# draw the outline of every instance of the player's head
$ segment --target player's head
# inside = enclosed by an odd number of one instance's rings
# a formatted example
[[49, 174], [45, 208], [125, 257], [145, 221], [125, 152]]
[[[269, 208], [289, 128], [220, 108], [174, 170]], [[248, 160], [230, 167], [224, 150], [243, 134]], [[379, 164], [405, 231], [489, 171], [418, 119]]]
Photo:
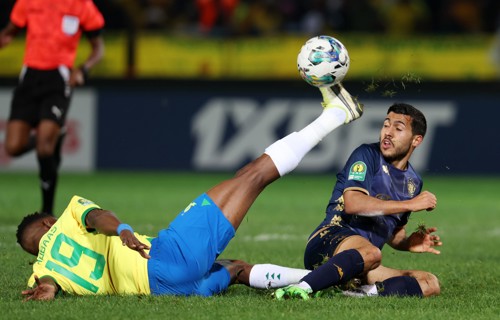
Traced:
[[34, 255], [38, 255], [38, 248], [39, 242], [41, 238], [50, 228], [55, 222], [56, 218], [48, 214], [44, 213], [33, 213], [25, 216], [19, 225], [16, 233], [17, 241], [25, 251]]
[[427, 126], [425, 116], [417, 109], [411, 105], [404, 103], [396, 103], [389, 107], [380, 135], [380, 150], [388, 162], [397, 162], [403, 160], [407, 161], [416, 147], [422, 142], [426, 132]]
[[420, 135], [423, 137], [425, 136], [427, 127], [427, 122], [425, 117], [423, 113], [412, 105], [404, 103], [396, 103], [389, 107], [387, 114], [391, 112], [398, 114], [409, 116], [411, 119], [410, 123], [411, 125], [413, 135]]

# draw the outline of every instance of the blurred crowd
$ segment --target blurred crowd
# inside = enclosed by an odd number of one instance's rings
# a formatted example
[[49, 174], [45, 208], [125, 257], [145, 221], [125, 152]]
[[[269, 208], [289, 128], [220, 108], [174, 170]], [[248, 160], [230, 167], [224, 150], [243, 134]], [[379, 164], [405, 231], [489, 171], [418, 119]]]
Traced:
[[[157, 30], [170, 33], [195, 34], [224, 37], [239, 36], [257, 36], [284, 33], [318, 34], [331, 31], [344, 32], [374, 32], [398, 35], [429, 33], [494, 33], [499, 24], [500, 1], [496, 0], [190, 0], [186, 1], [176, 0], [93, 0], [106, 17], [107, 29]], [[0, 6], [0, 18], [3, 25], [8, 21], [8, 14], [15, 0], [2, 0]]]

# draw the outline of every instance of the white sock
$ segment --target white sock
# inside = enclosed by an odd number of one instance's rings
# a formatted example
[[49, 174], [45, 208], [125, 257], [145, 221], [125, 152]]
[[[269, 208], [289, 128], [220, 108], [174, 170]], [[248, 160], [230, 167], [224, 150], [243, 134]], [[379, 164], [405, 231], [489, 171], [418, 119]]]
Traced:
[[311, 290], [312, 292], [312, 289], [310, 285], [306, 282], [304, 281], [302, 281], [296, 285], [298, 287], [308, 291]]
[[270, 145], [264, 152], [270, 156], [281, 176], [283, 176], [296, 168], [305, 155], [321, 141], [325, 137], [332, 131], [344, 123], [346, 116], [345, 112], [338, 108], [323, 109], [322, 114], [310, 124], [298, 132], [294, 132]]
[[362, 291], [366, 293], [368, 297], [369, 296], [378, 296], [378, 290], [375, 284], [370, 284], [372, 285], [363, 285], [360, 287]]
[[249, 277], [249, 283], [251, 287], [261, 289], [280, 288], [292, 284], [300, 282], [301, 279], [311, 271], [309, 270], [284, 267], [272, 264], [256, 264], [251, 269]]

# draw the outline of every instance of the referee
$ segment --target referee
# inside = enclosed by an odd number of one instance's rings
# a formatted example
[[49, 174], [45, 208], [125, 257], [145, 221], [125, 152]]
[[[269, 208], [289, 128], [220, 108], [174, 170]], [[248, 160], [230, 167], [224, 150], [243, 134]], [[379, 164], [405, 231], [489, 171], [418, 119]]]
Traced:
[[[104, 52], [104, 44], [101, 34], [104, 24], [103, 16], [91, 0], [16, 0], [10, 15], [10, 21], [0, 33], [0, 48], [7, 46], [19, 31], [26, 28], [26, 44], [23, 65], [19, 78], [19, 82], [13, 94], [5, 141], [6, 152], [13, 157], [19, 156], [31, 150], [36, 149], [42, 195], [42, 206], [41, 211], [53, 215], [54, 200], [61, 157], [61, 147], [65, 131], [65, 121], [73, 88], [84, 84], [90, 69], [102, 59]], [[80, 38], [83, 32], [91, 43], [91, 52], [82, 65], [73, 67]]]

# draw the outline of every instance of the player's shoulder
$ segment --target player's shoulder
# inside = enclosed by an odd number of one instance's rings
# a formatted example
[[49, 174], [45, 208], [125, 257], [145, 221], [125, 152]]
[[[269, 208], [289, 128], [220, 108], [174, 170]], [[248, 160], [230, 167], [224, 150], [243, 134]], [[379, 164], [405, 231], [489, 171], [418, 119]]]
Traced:
[[377, 143], [364, 143], [366, 144], [362, 144], [356, 148], [353, 152], [353, 154], [364, 154], [368, 156], [376, 156], [380, 155], [380, 151], [379, 147]]
[[77, 0], [79, 1], [85, 5], [90, 6], [97, 7], [97, 6], [94, 1], [95, 0]]
[[380, 150], [379, 145], [378, 143], [364, 143], [359, 146], [359, 148], [369, 150], [369, 151], [379, 153]]
[[72, 2], [72, 6], [78, 8], [82, 9], [85, 8], [92, 8], [97, 7], [97, 6], [93, 0], [75, 0]]
[[370, 144], [366, 144], [362, 144], [355, 149], [351, 154], [345, 165], [345, 170], [360, 172], [366, 173], [368, 169], [368, 171], [376, 172], [377, 168], [377, 164], [379, 163], [379, 151], [378, 147], [376, 143]]
[[65, 211], [65, 212], [68, 211], [74, 213], [83, 214], [91, 209], [100, 208], [100, 206], [93, 202], [93, 201], [77, 195], [74, 195], [71, 199]]
[[408, 166], [406, 171], [410, 174], [414, 176], [415, 176], [415, 178], [421, 181], [423, 181], [422, 177], [414, 168], [410, 162], [408, 162]]

